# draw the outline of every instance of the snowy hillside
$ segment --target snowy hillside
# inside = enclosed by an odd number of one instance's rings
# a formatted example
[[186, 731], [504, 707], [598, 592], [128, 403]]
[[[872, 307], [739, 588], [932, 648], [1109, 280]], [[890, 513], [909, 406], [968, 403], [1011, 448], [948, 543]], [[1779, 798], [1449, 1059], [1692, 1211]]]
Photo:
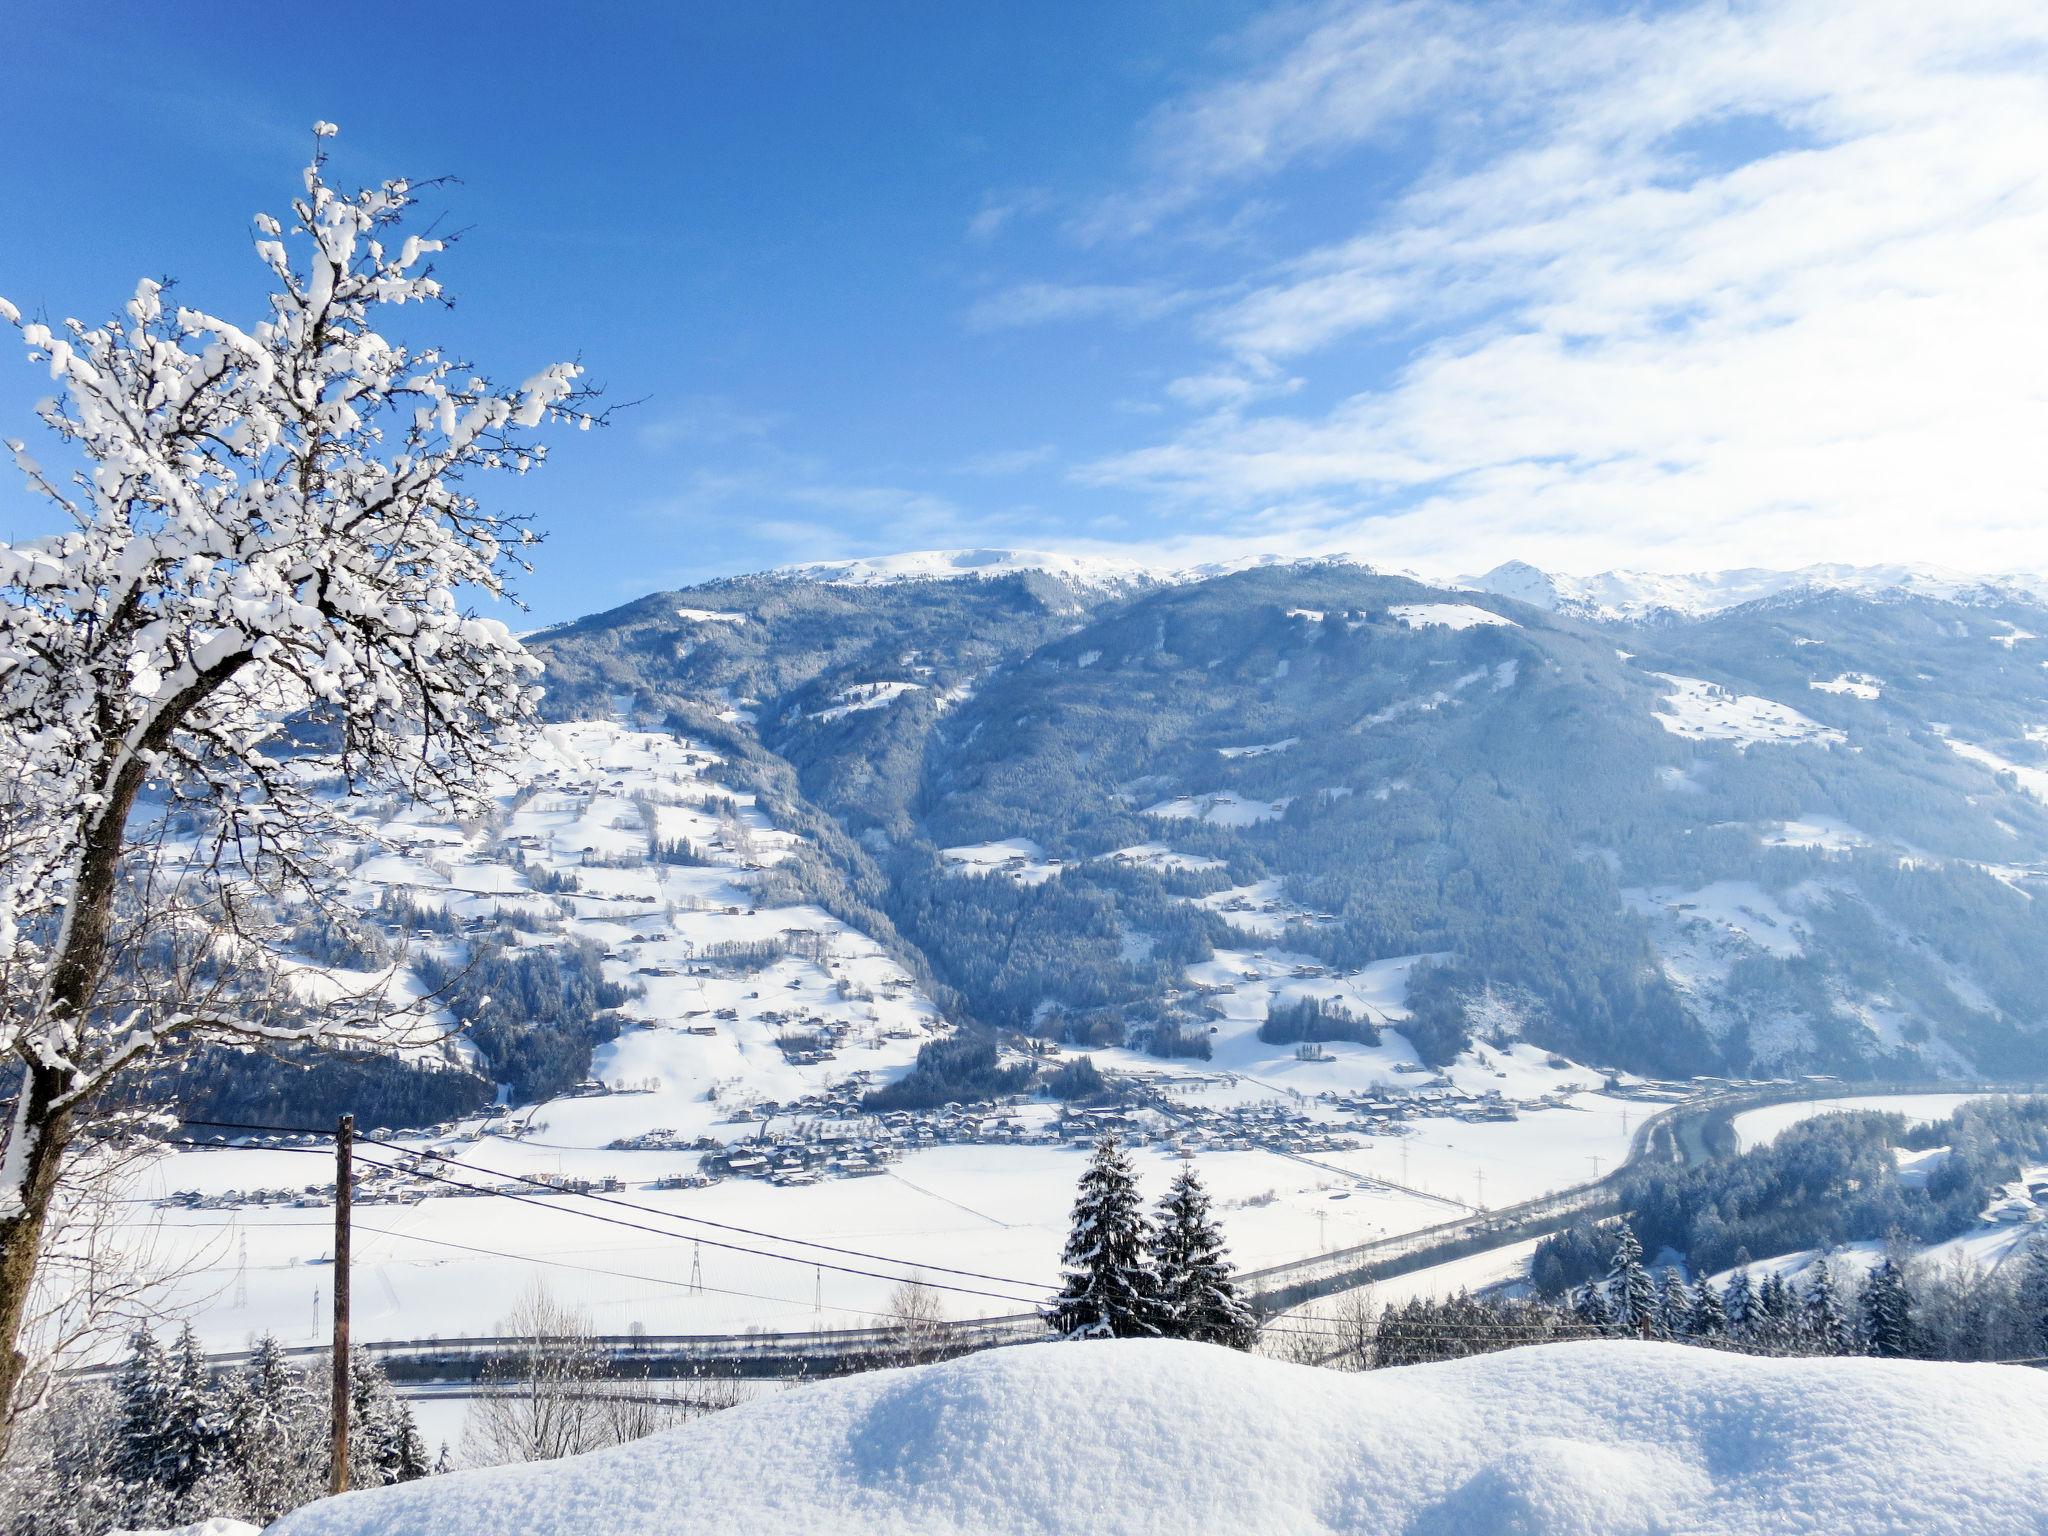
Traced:
[[1606, 1536], [1629, 1533], [2013, 1536], [2046, 1528], [2035, 1483], [2048, 1430], [2048, 1377], [2031, 1370], [1855, 1360], [1773, 1360], [1656, 1344], [1601, 1342], [1539, 1348], [1358, 1376], [1283, 1364], [1193, 1344], [1108, 1343], [1010, 1348], [934, 1366], [809, 1385], [627, 1447], [560, 1462], [464, 1473], [318, 1503], [280, 1522], [277, 1536], [669, 1536], [682, 1532], [842, 1532], [966, 1536], [987, 1533], [1405, 1533], [1409, 1536]]

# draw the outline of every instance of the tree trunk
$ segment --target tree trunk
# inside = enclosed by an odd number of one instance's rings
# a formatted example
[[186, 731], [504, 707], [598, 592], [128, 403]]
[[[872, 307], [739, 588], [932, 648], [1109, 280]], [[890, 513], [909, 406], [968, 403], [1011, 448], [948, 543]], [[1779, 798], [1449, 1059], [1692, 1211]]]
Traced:
[[[10, 1135], [31, 1138], [22, 1175], [20, 1212], [0, 1222], [0, 1451], [4, 1453], [14, 1420], [17, 1393], [27, 1365], [21, 1334], [64, 1159], [70, 1145], [81, 1088], [90, 1088], [76, 1064], [69, 1072], [26, 1057], [22, 1091], [27, 1101], [17, 1109]], [[53, 962], [45, 1025], [68, 1018], [77, 1020], [80, 1041], [106, 960], [128, 816], [145, 776], [141, 759], [135, 756], [115, 775], [108, 806], [87, 834], [58, 955]], [[75, 1062], [79, 1053], [76, 1041], [61, 1053]]]
[[14, 1128], [14, 1134], [33, 1137], [21, 1190], [21, 1211], [0, 1223], [0, 1452], [4, 1452], [13, 1424], [16, 1395], [28, 1363], [20, 1341], [47, 1222], [72, 1127], [71, 1109], [52, 1106], [67, 1086], [59, 1073], [40, 1067], [30, 1070], [23, 1088], [29, 1099]]

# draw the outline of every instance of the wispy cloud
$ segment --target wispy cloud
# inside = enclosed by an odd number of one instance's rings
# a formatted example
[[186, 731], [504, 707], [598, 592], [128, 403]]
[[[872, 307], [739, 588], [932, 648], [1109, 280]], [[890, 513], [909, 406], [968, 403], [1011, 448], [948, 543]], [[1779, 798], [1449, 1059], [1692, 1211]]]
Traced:
[[1190, 306], [1197, 295], [1152, 283], [1077, 283], [1027, 282], [1003, 288], [978, 300], [967, 313], [969, 327], [984, 331], [1083, 320], [1098, 320], [1128, 324], [1154, 320]]
[[[2039, 255], [2048, 243], [2048, 9], [2018, 0], [1947, 0], [1938, 7], [1794, 0], [1781, 4], [1708, 4], [1611, 15], [1506, 5], [1329, 5], [1241, 43], [1242, 74], [1156, 112], [1134, 181], [1091, 215], [1091, 236], [1145, 232], [1248, 194], [1285, 199], [1295, 168], [1314, 162], [1321, 196], [1347, 153], [1374, 156], [1396, 135], [1416, 158], [1394, 191], [1359, 197], [1353, 230], [1245, 272], [1233, 293], [1188, 306], [1189, 333], [1218, 349], [1216, 367], [1181, 377], [1168, 393], [1198, 415], [1167, 436], [1080, 466], [1081, 480], [1160, 496], [1180, 525], [1364, 544], [1398, 559], [1460, 564], [1524, 553], [1562, 564], [1897, 558], [1992, 566], [2045, 565], [2048, 304]], [[1354, 343], [1400, 343], [1407, 360], [1357, 380]], [[1315, 410], [1284, 412], [1259, 380], [1306, 377]]]

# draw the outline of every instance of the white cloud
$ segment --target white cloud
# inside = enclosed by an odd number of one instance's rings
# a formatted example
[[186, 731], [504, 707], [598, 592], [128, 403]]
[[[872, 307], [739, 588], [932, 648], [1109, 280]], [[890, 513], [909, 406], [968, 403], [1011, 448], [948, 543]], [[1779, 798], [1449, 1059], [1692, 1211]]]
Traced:
[[[1926, 5], [1798, 0], [1603, 17], [1536, 9], [1425, 4], [1323, 7], [1245, 76], [1157, 113], [1145, 177], [1097, 216], [1097, 227], [1145, 228], [1261, 181], [1261, 196], [1286, 195], [1285, 167], [1401, 133], [1433, 147], [1421, 171], [1394, 197], [1360, 201], [1356, 233], [1278, 262], [1190, 318], [1225, 358], [1169, 387], [1178, 400], [1210, 413], [1167, 438], [1084, 465], [1081, 479], [1165, 495], [1182, 527], [1364, 546], [1391, 559], [1461, 566], [1512, 554], [1572, 566], [1913, 559], [2000, 569], [2048, 565], [2041, 515], [2048, 500], [2048, 289], [2040, 257], [2048, 241], [2048, 7], [1983, 0]], [[1310, 379], [1316, 412], [1251, 414], [1249, 386], [1278, 357]], [[1353, 336], [1412, 344], [1407, 364], [1361, 389], [1332, 345]]]
[[1064, 284], [1032, 282], [1007, 287], [978, 300], [968, 311], [968, 324], [975, 330], [990, 330], [1087, 319], [1131, 323], [1155, 319], [1191, 303], [1193, 295], [1152, 284]]

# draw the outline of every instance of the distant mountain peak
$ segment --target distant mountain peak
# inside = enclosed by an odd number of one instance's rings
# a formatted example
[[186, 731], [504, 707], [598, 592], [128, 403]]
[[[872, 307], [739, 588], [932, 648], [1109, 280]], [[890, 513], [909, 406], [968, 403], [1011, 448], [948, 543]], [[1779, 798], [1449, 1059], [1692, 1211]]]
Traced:
[[1198, 582], [1250, 570], [1338, 565], [1373, 570], [1361, 559], [1344, 554], [1290, 555], [1267, 553], [1183, 566], [1151, 564], [1114, 555], [1000, 548], [916, 551], [787, 565], [764, 573], [767, 577], [841, 585], [869, 586], [928, 580], [991, 579], [1026, 572], [1048, 575], [1079, 589], [1118, 592]]
[[1788, 570], [1749, 568], [1690, 573], [1612, 570], [1585, 577], [1551, 573], [1516, 559], [1478, 576], [1460, 578], [1457, 584], [1577, 617], [1628, 621], [1659, 616], [1702, 617], [1753, 602], [1812, 593], [1837, 592], [1868, 597], [1898, 594], [1969, 603], [2022, 598], [2038, 600], [2048, 592], [2048, 579], [2020, 575], [1982, 576], [1934, 566], [1901, 564], [1875, 565], [1819, 564]]

